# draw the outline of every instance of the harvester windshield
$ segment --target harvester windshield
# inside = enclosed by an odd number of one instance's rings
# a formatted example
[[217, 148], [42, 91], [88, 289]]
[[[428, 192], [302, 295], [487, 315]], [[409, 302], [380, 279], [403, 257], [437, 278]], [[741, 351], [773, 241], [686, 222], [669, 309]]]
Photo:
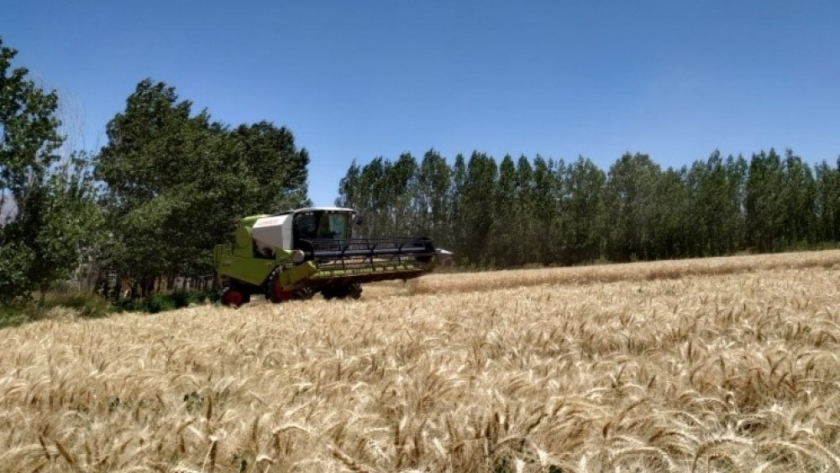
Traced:
[[335, 214], [337, 213], [324, 213], [321, 217], [318, 229], [319, 230], [318, 237], [320, 239], [328, 238], [329, 239], [347, 239], [347, 231], [349, 214], [345, 213]]
[[[295, 241], [306, 240], [344, 240], [349, 238], [348, 231], [348, 224], [351, 214], [347, 212], [332, 212], [315, 211], [311, 212], [302, 212], [295, 215], [294, 220], [294, 225]], [[296, 243], [295, 247], [299, 247]]]

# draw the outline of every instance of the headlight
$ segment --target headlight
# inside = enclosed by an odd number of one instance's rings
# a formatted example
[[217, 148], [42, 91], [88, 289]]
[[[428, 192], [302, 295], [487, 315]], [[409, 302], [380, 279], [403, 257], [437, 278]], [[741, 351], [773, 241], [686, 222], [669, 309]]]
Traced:
[[304, 261], [305, 257], [305, 255], [303, 251], [299, 249], [298, 249], [296, 250], [295, 250], [292, 256], [292, 259], [294, 263], [300, 263]]

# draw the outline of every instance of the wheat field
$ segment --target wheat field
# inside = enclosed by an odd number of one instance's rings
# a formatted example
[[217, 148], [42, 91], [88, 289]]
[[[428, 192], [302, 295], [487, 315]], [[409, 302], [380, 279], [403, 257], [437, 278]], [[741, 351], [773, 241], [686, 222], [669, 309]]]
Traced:
[[197, 307], [155, 315], [127, 314], [87, 321], [62, 312], [45, 321], [0, 331], [0, 471], [157, 472], [403, 472], [794, 471], [840, 471], [840, 250], [808, 253], [469, 274], [431, 275], [409, 283], [389, 283], [367, 286], [361, 301], [300, 301], [275, 305], [258, 302], [240, 309]]

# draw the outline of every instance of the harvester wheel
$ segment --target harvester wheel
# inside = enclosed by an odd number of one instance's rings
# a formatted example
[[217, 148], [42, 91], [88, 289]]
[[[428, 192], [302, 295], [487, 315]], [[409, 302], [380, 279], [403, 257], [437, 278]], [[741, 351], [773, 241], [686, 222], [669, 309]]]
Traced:
[[240, 307], [243, 303], [245, 299], [242, 292], [236, 288], [230, 287], [226, 287], [223, 291], [221, 299], [223, 305], [236, 308]]

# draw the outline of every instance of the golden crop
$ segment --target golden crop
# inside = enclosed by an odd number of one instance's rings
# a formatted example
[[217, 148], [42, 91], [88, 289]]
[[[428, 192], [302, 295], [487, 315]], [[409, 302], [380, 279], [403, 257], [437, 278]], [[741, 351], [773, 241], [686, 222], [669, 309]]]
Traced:
[[127, 314], [98, 321], [61, 317], [0, 332], [0, 471], [162, 471], [166, 472], [407, 471], [567, 472], [624, 471], [826, 471], [840, 469], [840, 251], [523, 271], [429, 276], [408, 284], [385, 283], [368, 287], [361, 301], [308, 301], [274, 305], [258, 302], [239, 310], [199, 307], [156, 315]]

